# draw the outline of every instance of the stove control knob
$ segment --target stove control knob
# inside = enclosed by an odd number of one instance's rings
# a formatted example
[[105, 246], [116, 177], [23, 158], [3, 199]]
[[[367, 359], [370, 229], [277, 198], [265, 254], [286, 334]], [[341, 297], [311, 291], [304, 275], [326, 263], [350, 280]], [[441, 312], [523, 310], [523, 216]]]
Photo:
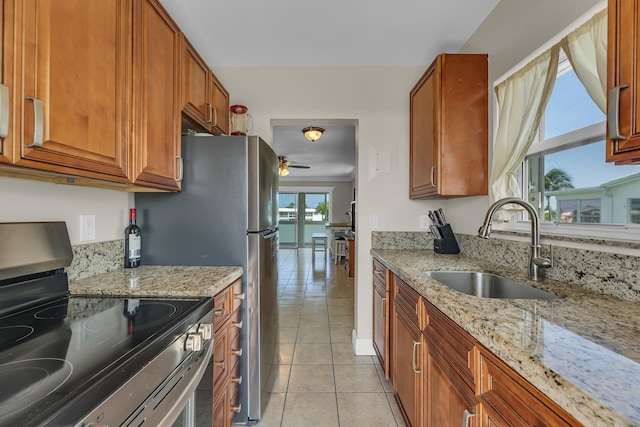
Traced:
[[200, 324], [197, 332], [202, 334], [204, 341], [209, 340], [213, 338], [213, 324], [209, 323], [203, 323], [201, 324]]
[[201, 333], [188, 333], [184, 345], [185, 351], [192, 352], [197, 352], [202, 350], [203, 344], [203, 337]]

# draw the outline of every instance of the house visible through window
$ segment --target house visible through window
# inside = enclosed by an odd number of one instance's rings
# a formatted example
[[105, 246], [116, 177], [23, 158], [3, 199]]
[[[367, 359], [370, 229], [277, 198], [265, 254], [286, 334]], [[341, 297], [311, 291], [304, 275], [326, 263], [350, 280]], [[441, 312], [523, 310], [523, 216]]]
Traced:
[[565, 56], [561, 55], [558, 75], [538, 133], [538, 138], [531, 146], [523, 166], [523, 188], [526, 193], [523, 197], [537, 207], [542, 221], [565, 223], [640, 224], [640, 165], [617, 165], [605, 162], [605, 116], [592, 100], [573, 70]]

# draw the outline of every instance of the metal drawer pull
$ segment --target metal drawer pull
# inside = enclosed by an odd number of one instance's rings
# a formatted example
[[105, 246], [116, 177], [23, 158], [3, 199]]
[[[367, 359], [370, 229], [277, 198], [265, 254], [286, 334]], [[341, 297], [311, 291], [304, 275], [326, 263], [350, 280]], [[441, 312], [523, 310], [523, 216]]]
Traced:
[[463, 413], [462, 423], [462, 427], [468, 427], [470, 418], [472, 418], [476, 416], [476, 414], [471, 413], [467, 410], [465, 409]]
[[431, 171], [431, 185], [432, 187], [436, 187], [435, 180], [435, 174], [436, 166], [432, 166]]
[[176, 178], [176, 182], [181, 182], [183, 179], [184, 167], [183, 162], [183, 158], [180, 156], [176, 156], [176, 159], [179, 161], [178, 166], [179, 174], [178, 172], [178, 177]]
[[33, 144], [26, 144], [25, 147], [42, 147], [43, 143], [43, 134], [44, 128], [43, 113], [43, 109], [42, 102], [38, 99], [34, 97], [27, 96], [26, 99], [33, 101], [34, 111], [34, 125]]
[[243, 349], [241, 348], [238, 350], [232, 350], [232, 352], [231, 353], [236, 356], [241, 357], [243, 353]]
[[224, 309], [214, 310], [214, 316], [220, 317], [225, 315], [225, 311]]
[[609, 139], [616, 141], [617, 140], [625, 140], [629, 137], [620, 134], [619, 124], [620, 112], [620, 91], [629, 87], [629, 84], [623, 84], [614, 87], [609, 91], [607, 117]]
[[215, 366], [216, 366], [222, 369], [222, 370], [226, 370], [226, 359], [224, 359], [220, 362], [215, 362]]
[[386, 297], [384, 298], [382, 298], [382, 318], [386, 318]]
[[6, 85], [0, 84], [0, 138], [4, 138], [8, 136], [9, 128], [10, 102], [9, 95], [9, 90]]
[[245, 298], [245, 294], [244, 292], [239, 294], [234, 294], [234, 299], [244, 300]]
[[231, 381], [232, 383], [241, 384], [242, 384], [243, 377], [241, 376], [237, 378], [232, 378]]
[[232, 411], [237, 412], [235, 413], [239, 413], [241, 410], [241, 404], [240, 404], [237, 406], [232, 407]]
[[241, 329], [243, 326], [243, 321], [238, 321], [240, 322], [232, 322], [232, 326], [236, 328]]
[[213, 114], [214, 120], [213, 125], [214, 127], [218, 125], [217, 115], [217, 111], [216, 107], [212, 107]]
[[421, 344], [420, 343], [419, 341], [415, 341], [414, 339], [413, 343], [412, 352], [412, 368], [415, 374], [416, 373], [421, 373], [421, 370], [418, 370], [416, 367], [416, 359], [415, 361], [416, 347]]
[[213, 104], [209, 103], [204, 104], [207, 106], [208, 112], [208, 118], [206, 119], [206, 123], [211, 123], [212, 121], [212, 115], [213, 117], [212, 110], [212, 105]]

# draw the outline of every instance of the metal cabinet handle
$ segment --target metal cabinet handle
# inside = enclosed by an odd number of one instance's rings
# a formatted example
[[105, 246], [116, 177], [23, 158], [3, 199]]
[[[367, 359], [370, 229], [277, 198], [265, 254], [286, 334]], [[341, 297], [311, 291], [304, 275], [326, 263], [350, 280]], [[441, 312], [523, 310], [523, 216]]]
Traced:
[[214, 316], [220, 317], [225, 315], [225, 311], [224, 309], [214, 310]]
[[241, 376], [237, 378], [232, 378], [231, 381], [232, 383], [241, 384], [242, 384], [243, 377]]
[[236, 328], [241, 329], [243, 326], [243, 321], [238, 321], [240, 322], [232, 322], [232, 326]]
[[44, 128], [43, 113], [43, 109], [42, 102], [38, 99], [34, 97], [27, 96], [26, 99], [33, 101], [34, 111], [34, 129], [33, 140], [32, 144], [26, 144], [25, 147], [42, 147], [43, 143], [43, 134]]
[[0, 138], [4, 138], [8, 136], [9, 128], [10, 102], [9, 95], [9, 89], [6, 85], [0, 84]]
[[468, 427], [469, 425], [469, 420], [474, 417], [476, 416], [476, 415], [465, 409], [463, 413], [462, 423], [462, 427]]
[[241, 409], [241, 404], [238, 405], [231, 408], [233, 412], [240, 413]]
[[414, 372], [418, 374], [422, 372], [421, 371], [416, 368], [416, 360], [415, 356], [416, 352], [416, 347], [421, 344], [420, 343], [419, 341], [415, 341], [414, 339], [412, 349], [412, 368]]
[[607, 118], [608, 126], [608, 131], [609, 139], [614, 140], [625, 140], [629, 137], [620, 134], [619, 124], [620, 110], [619, 106], [621, 90], [629, 87], [628, 83], [613, 87], [609, 92]]
[[236, 356], [241, 357], [243, 353], [243, 349], [241, 348], [238, 350], [232, 350], [231, 353]]
[[206, 120], [206, 123], [211, 123], [212, 121], [213, 114], [212, 113], [212, 105], [213, 104], [209, 103], [204, 104], [206, 105], [208, 112], [208, 116]]
[[176, 158], [178, 161], [178, 171], [179, 169], [178, 177], [174, 180], [177, 182], [181, 182], [183, 179], [184, 169], [183, 158], [180, 156], [176, 156]]
[[222, 369], [223, 371], [226, 370], [226, 359], [223, 359], [223, 360], [219, 362], [215, 362], [215, 366], [216, 366]]
[[217, 115], [217, 111], [216, 107], [212, 107], [214, 121], [213, 124], [214, 127], [218, 125]]
[[431, 185], [432, 187], [436, 187], [435, 178], [435, 173], [436, 167], [435, 165], [431, 167]]
[[245, 294], [244, 292], [239, 294], [234, 294], [234, 299], [244, 300], [245, 298]]
[[386, 315], [386, 297], [384, 298], [382, 298], [382, 317], [384, 318], [388, 317]]

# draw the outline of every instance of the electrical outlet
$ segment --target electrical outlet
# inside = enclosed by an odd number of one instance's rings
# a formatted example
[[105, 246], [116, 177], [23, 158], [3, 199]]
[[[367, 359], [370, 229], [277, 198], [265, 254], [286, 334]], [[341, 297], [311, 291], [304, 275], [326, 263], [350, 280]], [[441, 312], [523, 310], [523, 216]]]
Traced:
[[369, 215], [369, 225], [370, 229], [377, 229], [378, 227], [378, 216], [375, 214], [371, 214], [373, 215]]
[[95, 215], [90, 214], [88, 215], [80, 215], [80, 241], [90, 241], [96, 239], [96, 222]]
[[429, 229], [430, 221], [428, 215], [424, 214], [425, 215], [420, 215], [419, 220], [419, 228], [422, 229]]

